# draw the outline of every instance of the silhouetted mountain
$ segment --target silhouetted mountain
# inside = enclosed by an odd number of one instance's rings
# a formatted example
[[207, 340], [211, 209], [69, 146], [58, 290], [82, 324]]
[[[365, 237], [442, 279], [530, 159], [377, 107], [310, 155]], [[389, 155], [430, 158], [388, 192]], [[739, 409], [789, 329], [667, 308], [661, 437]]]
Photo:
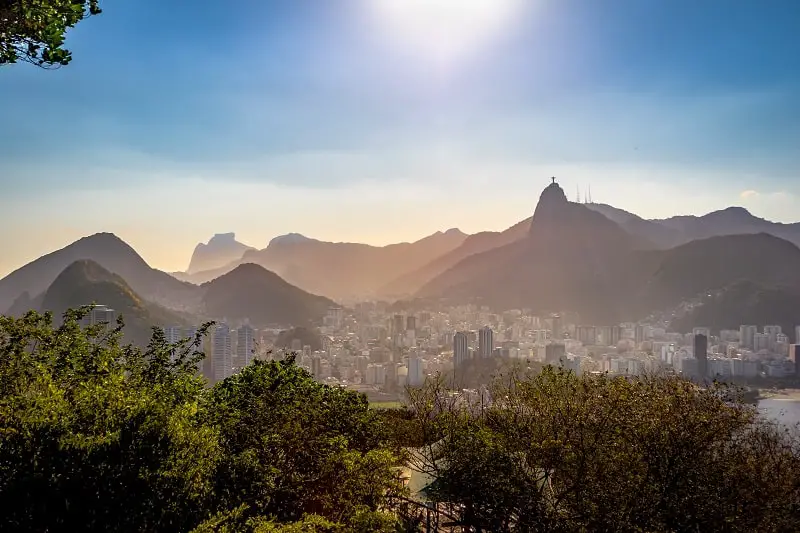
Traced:
[[722, 290], [714, 291], [702, 299], [701, 303], [672, 321], [672, 329], [679, 331], [689, 331], [698, 324], [709, 327], [715, 335], [722, 329], [738, 329], [741, 324], [759, 324], [780, 325], [784, 333], [790, 336], [790, 341], [797, 343], [800, 339], [793, 338], [795, 325], [800, 324], [800, 290], [796, 287], [767, 286], [749, 281], [742, 281], [733, 284]]
[[727, 287], [744, 281], [768, 286], [800, 287], [800, 249], [788, 241], [766, 234], [724, 236], [694, 241], [666, 251], [643, 252], [634, 255], [623, 273], [630, 283], [635, 283], [639, 288], [636, 293], [632, 292], [630, 306], [633, 311], [642, 314], [654, 309], [670, 308], [683, 302]]
[[468, 257], [424, 286], [417, 296], [446, 298], [453, 301], [478, 301], [501, 309], [530, 307], [540, 311], [576, 310], [588, 316], [615, 315], [619, 310], [613, 308], [613, 296], [619, 288], [617, 275], [626, 258], [637, 246], [637, 241], [609, 219], [581, 204], [568, 202], [562, 189], [555, 182], [544, 190], [537, 206], [526, 237], [510, 244]]
[[44, 294], [40, 310], [53, 312], [56, 316], [60, 316], [68, 309], [74, 309], [94, 303], [107, 306], [115, 310], [118, 316], [122, 316], [126, 325], [124, 330], [125, 340], [144, 346], [151, 338], [152, 327], [167, 324], [186, 324], [185, 319], [179, 315], [157, 305], [144, 301], [119, 275], [113, 274], [94, 261], [80, 260], [68, 266], [55, 280]]
[[437, 257], [419, 268], [402, 275], [380, 289], [381, 296], [396, 298], [401, 298], [415, 293], [424, 285], [468, 257], [510, 244], [526, 236], [532, 219], [528, 218], [501, 232], [483, 232], [468, 236], [460, 246], [444, 254]]
[[76, 261], [89, 260], [96, 262], [104, 268], [123, 277], [137, 293], [146, 299], [170, 308], [189, 309], [199, 301], [199, 293], [197, 287], [177, 280], [168, 274], [152, 268], [127, 244], [116, 236], [109, 233], [101, 233], [79, 240], [62, 249], [46, 255], [16, 270], [0, 281], [0, 310], [7, 310], [25, 291], [30, 295], [38, 295], [44, 292], [67, 267]]
[[641, 241], [627, 232], [617, 223], [584, 205], [568, 202], [559, 185], [553, 184], [543, 191], [526, 238], [505, 246], [468, 257], [424, 286], [416, 296], [423, 298], [440, 298], [452, 303], [478, 302], [501, 309], [530, 308], [537, 312], [576, 312], [583, 320], [605, 323], [639, 319], [655, 310], [670, 308], [710, 291], [720, 290], [745, 279], [769, 286], [800, 287], [800, 249], [789, 242], [767, 234], [735, 235], [696, 241], [668, 250], [641, 250]]
[[207, 244], [199, 243], [195, 249], [186, 273], [191, 274], [223, 267], [234, 261], [241, 259], [246, 252], [256, 249], [236, 241], [235, 233], [215, 234]]
[[337, 243], [321, 241], [294, 234], [273, 239], [265, 250], [247, 252], [241, 260], [221, 269], [198, 273], [191, 278], [196, 282], [214, 279], [241, 264], [250, 263], [258, 264], [278, 274], [290, 283], [310, 292], [344, 300], [372, 296], [384, 285], [401, 274], [415, 269], [461, 245], [467, 236], [455, 228], [445, 232], [439, 232], [413, 243], [403, 243], [380, 247], [354, 243]]
[[686, 242], [685, 238], [679, 230], [661, 224], [655, 221], [647, 220], [626, 211], [604, 204], [594, 204], [584, 204], [589, 208], [602, 214], [619, 225], [628, 233], [642, 239], [642, 243], [651, 243], [654, 248], [665, 249], [680, 245]]
[[679, 232], [684, 242], [693, 240], [725, 235], [765, 233], [781, 238], [800, 246], [800, 223], [788, 224], [776, 223], [754, 216], [743, 207], [732, 207], [722, 210], [716, 211], [700, 217], [690, 216], [678, 216], [662, 220], [653, 221], [663, 226]]
[[670, 248], [696, 240], [729, 235], [765, 233], [781, 238], [800, 246], [800, 223], [790, 224], [776, 223], [754, 216], [742, 207], [732, 207], [710, 213], [703, 216], [679, 216], [658, 220], [647, 220], [626, 211], [604, 204], [585, 204], [591, 209], [601, 213], [611, 220], [617, 223], [630, 234], [649, 240], [656, 247], [662, 249]]
[[237, 267], [231, 272], [203, 285], [204, 295], [203, 302], [206, 315], [212, 319], [234, 321], [247, 319], [254, 325], [258, 327], [270, 325], [302, 325], [319, 321], [331, 306], [337, 305], [327, 298], [310, 294], [290, 284], [274, 273], [258, 265], [248, 263]]

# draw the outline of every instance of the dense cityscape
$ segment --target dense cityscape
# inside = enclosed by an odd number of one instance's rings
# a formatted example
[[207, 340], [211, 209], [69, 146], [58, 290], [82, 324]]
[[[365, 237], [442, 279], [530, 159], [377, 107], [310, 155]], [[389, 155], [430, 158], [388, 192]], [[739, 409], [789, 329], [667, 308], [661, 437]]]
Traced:
[[[320, 349], [314, 349], [300, 338], [290, 338], [288, 346], [274, 346], [281, 329], [257, 330], [247, 324], [216, 324], [202, 348], [208, 357], [204, 373], [214, 383], [234, 374], [254, 358], [270, 360], [283, 359], [288, 353], [297, 353], [297, 363], [307, 369], [317, 380], [358, 390], [376, 400], [401, 398], [406, 385], [416, 387], [422, 385], [427, 376], [452, 374], [470, 361], [495, 359], [523, 363], [539, 362], [568, 369], [578, 374], [596, 372], [633, 376], [668, 371], [701, 382], [707, 380], [733, 380], [743, 382], [761, 377], [779, 379], [797, 377], [796, 358], [800, 353], [788, 334], [776, 325], [743, 325], [737, 330], [722, 330], [713, 335], [707, 327], [695, 327], [691, 332], [673, 333], [658, 325], [627, 323], [614, 326], [597, 327], [570, 323], [558, 315], [539, 317], [520, 309], [497, 313], [474, 306], [453, 307], [444, 312], [424, 311], [413, 314], [391, 313], [389, 303], [361, 303], [351, 309], [331, 308], [319, 329]], [[197, 329], [177, 326], [164, 326], [167, 341], [174, 343], [185, 337], [193, 337]], [[102, 306], [94, 309], [87, 320], [113, 322], [114, 311]], [[800, 338], [799, 324], [793, 333], [795, 340]]]

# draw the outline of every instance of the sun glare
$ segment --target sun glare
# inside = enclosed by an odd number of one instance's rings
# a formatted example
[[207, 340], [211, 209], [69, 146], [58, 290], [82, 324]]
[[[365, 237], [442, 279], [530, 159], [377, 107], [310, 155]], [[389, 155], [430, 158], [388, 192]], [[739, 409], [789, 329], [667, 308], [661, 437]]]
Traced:
[[395, 38], [420, 53], [423, 57], [447, 64], [457, 61], [501, 32], [514, 18], [524, 0], [372, 0], [379, 16], [385, 23]]

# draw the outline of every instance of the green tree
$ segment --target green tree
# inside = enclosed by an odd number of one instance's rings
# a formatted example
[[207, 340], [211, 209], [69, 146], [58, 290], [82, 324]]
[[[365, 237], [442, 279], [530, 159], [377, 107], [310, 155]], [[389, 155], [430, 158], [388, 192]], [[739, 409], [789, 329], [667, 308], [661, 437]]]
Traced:
[[83, 329], [79, 322], [85, 310], [67, 312], [63, 325], [54, 329], [51, 316], [32, 312], [20, 319], [0, 317], [0, 497], [5, 511], [0, 514], [0, 529], [12, 531], [184, 531], [196, 523], [195, 512], [206, 507], [213, 490], [209, 479], [220, 452], [215, 428], [201, 424], [197, 412], [202, 407], [204, 383], [195, 376], [196, 362], [200, 357], [189, 340], [173, 346], [165, 342], [163, 336], [156, 334], [146, 351], [119, 344], [122, 322], [115, 328], [101, 325]]
[[352, 523], [356, 518], [380, 511], [393, 491], [398, 489], [395, 467], [399, 465], [398, 456], [387, 447], [377, 413], [370, 410], [365, 396], [347, 390], [318, 383], [290, 357], [280, 362], [256, 361], [236, 375], [216, 385], [212, 392], [209, 425], [219, 428], [224, 458], [216, 473], [216, 491], [224, 510], [246, 505], [248, 515], [270, 517], [281, 523], [298, 521], [309, 515], [317, 515], [336, 523]]
[[203, 356], [197, 349], [209, 324], [194, 338], [170, 345], [157, 328], [145, 350], [119, 343], [124, 324], [81, 327], [81, 319], [88, 309], [67, 312], [61, 326], [54, 327], [51, 315], [31, 312], [21, 318], [0, 317], [0, 502], [0, 531], [27, 531], [212, 532], [304, 532], [359, 533], [393, 531], [396, 518], [388, 506], [390, 496], [399, 490], [395, 473], [400, 457], [389, 445], [377, 414], [369, 410], [365, 396], [320, 384], [290, 360], [277, 363], [258, 362], [209, 390], [196, 369]]
[[426, 443], [417, 454], [416, 467], [434, 479], [425, 494], [442, 509], [457, 515], [462, 523], [478, 531], [629, 531], [633, 532], [712, 531], [796, 531], [796, 517], [800, 511], [800, 449], [796, 433], [762, 419], [754, 408], [732, 399], [729, 391], [719, 386], [701, 389], [686, 381], [668, 376], [633, 379], [574, 375], [547, 367], [539, 376], [512, 376], [492, 387], [489, 403], [449, 391], [437, 382], [412, 393], [412, 406], [425, 429]]
[[21, 61], [47, 68], [57, 67], [68, 64], [72, 58], [71, 52], [63, 47], [67, 31], [89, 16], [100, 14], [99, 0], [0, 0], [0, 65], [15, 63]]

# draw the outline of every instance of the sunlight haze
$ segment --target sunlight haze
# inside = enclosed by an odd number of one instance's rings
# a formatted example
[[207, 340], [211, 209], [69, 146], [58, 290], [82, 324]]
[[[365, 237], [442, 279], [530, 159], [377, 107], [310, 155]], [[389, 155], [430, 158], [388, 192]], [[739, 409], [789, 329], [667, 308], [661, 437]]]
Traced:
[[69, 68], [48, 72], [33, 68], [0, 68], [0, 155], [0, 220], [15, 230], [0, 235], [0, 275], [87, 234], [111, 230], [133, 245], [152, 266], [168, 271], [185, 269], [194, 246], [219, 232], [235, 231], [240, 241], [261, 249], [275, 236], [295, 231], [316, 239], [384, 244], [414, 240], [455, 226], [466, 232], [502, 230], [532, 215], [540, 190], [556, 175], [570, 198], [591, 187], [593, 199], [650, 218], [704, 213], [738, 204], [771, 221], [795, 222], [800, 201], [800, 73], [792, 65], [800, 53], [795, 33], [800, 16], [793, 2], [734, 4], [723, 2], [566, 2], [350, 0], [306, 3], [245, 1], [238, 10], [213, 2], [192, 3], [181, 16], [152, 0], [105, 4], [102, 19], [74, 28], [68, 42], [76, 57]]

